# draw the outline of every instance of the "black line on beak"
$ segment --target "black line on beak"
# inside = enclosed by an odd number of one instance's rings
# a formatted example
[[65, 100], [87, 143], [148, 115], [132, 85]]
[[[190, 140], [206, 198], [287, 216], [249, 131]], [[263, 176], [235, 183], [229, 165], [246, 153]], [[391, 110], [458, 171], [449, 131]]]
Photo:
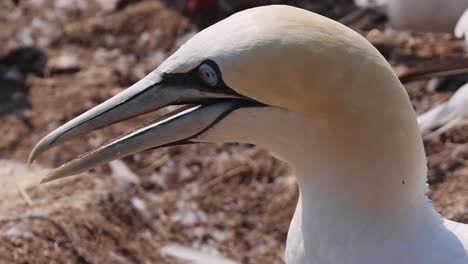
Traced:
[[195, 142], [190, 140], [194, 139], [203, 134], [212, 128], [227, 116], [236, 110], [241, 108], [252, 107], [265, 107], [266, 105], [253, 101], [247, 100], [237, 99], [234, 105], [230, 108], [226, 110], [222, 113], [211, 123], [203, 129], [194, 135], [187, 138], [176, 141], [149, 149], [159, 149], [159, 148], [175, 146], [186, 145], [201, 143], [203, 142]]

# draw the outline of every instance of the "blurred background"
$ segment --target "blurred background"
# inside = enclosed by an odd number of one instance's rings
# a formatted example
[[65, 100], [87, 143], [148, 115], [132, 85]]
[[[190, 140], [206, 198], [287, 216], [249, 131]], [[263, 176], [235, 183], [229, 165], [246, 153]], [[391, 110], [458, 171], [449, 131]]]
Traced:
[[[1, 0], [0, 6], [0, 263], [185, 263], [160, 253], [164, 246], [174, 244], [186, 246], [205, 253], [224, 256], [240, 263], [282, 263], [287, 231], [298, 197], [296, 181], [287, 165], [269, 155], [268, 151], [251, 145], [239, 144], [214, 145], [208, 144], [168, 148], [146, 151], [95, 169], [79, 177], [73, 177], [41, 186], [34, 186], [47, 170], [138, 126], [164, 112], [150, 114], [88, 134], [51, 150], [40, 156], [33, 166], [25, 166], [27, 157], [35, 143], [54, 128], [121, 91], [154, 69], [181, 45], [200, 30], [240, 10], [254, 6], [280, 3], [298, 6], [340, 21], [360, 32], [379, 49], [399, 73], [422, 63], [464, 56], [464, 42], [448, 33], [414, 33], [390, 28], [384, 14], [368, 9], [365, 14], [350, 0], [293, 0], [289, 1], [197, 0], [159, 1], [155, 0]], [[458, 126], [425, 142], [429, 171], [430, 196], [437, 211], [452, 220], [468, 223], [468, 126]], [[448, 99], [461, 84], [454, 82], [447, 83], [441, 88], [435, 88], [427, 81], [418, 81], [406, 85], [416, 112], [423, 112]]]

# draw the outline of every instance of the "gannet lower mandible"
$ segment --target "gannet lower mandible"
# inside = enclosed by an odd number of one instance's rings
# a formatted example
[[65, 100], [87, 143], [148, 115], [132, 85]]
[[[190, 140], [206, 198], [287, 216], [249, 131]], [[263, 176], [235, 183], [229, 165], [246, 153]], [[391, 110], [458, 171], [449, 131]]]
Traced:
[[242, 142], [253, 143], [270, 149], [277, 156], [290, 164], [297, 176], [300, 192], [300, 199], [288, 234], [286, 262], [291, 264], [322, 264], [327, 263], [378, 264], [459, 264], [468, 262], [468, 226], [442, 219], [432, 208], [426, 194], [426, 159], [416, 117], [407, 94], [389, 64], [367, 40], [352, 30], [334, 21], [308, 11], [288, 6], [267, 6], [242, 11], [198, 33], [149, 75], [121, 93], [63, 125], [42, 139], [31, 152], [30, 161], [42, 152], [88, 131], [173, 104], [184, 104], [185, 106], [71, 161], [52, 171], [43, 181], [50, 181], [82, 172], [100, 164], [151, 148], [205, 142]]
[[468, 6], [468, 0], [355, 0], [355, 4], [361, 7], [377, 9], [377, 10], [386, 14], [392, 26], [396, 28], [415, 31], [438, 32], [444, 32], [451, 33], [458, 20]]

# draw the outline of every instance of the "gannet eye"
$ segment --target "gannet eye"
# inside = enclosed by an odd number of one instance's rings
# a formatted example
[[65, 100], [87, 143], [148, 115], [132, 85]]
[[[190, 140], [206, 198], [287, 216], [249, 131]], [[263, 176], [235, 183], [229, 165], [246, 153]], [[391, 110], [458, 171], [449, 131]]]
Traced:
[[210, 86], [214, 86], [218, 84], [218, 78], [217, 73], [214, 68], [210, 65], [206, 63], [205, 63], [199, 66], [199, 73], [200, 77], [204, 82]]

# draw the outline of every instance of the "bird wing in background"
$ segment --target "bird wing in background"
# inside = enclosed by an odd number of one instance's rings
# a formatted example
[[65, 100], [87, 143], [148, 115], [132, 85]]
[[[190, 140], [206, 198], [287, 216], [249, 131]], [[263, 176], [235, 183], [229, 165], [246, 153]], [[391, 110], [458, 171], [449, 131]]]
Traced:
[[[460, 38], [464, 38], [467, 34], [466, 35], [468, 28], [468, 9], [467, 9], [460, 18], [457, 23], [455, 27], [454, 33], [456, 37]], [[465, 38], [465, 42], [467, 41]]]
[[191, 248], [176, 244], [170, 244], [164, 246], [161, 250], [161, 255], [165, 256], [169, 256], [180, 260], [184, 260], [189, 262], [193, 264], [239, 264], [238, 262], [231, 260], [219, 255], [210, 254], [197, 250]]
[[[439, 135], [444, 132], [457, 125], [468, 123], [467, 117], [468, 115], [468, 84], [465, 84], [456, 91], [449, 100], [424, 113], [420, 114], [417, 119], [420, 130], [424, 138], [430, 138]], [[450, 61], [446, 61], [443, 63], [432, 63], [432, 66], [420, 68], [414, 68], [407, 71], [399, 76], [402, 82], [409, 82], [415, 80], [420, 80], [424, 78], [464, 73], [466, 74], [468, 69], [468, 58], [460, 58]], [[468, 29], [468, 8], [458, 21], [454, 32], [456, 36], [460, 38], [465, 37]], [[466, 43], [467, 38], [464, 39]]]
[[465, 118], [468, 114], [468, 84], [466, 84], [457, 90], [449, 100], [422, 114], [417, 117], [417, 120], [424, 138], [430, 138], [441, 134], [456, 125], [463, 124], [468, 122]]
[[388, 0], [355, 0], [354, 3], [358, 6], [362, 8], [371, 8], [381, 10], [385, 9], [388, 4]]
[[[418, 116], [418, 123], [424, 138], [428, 138], [439, 135], [444, 132], [457, 125], [468, 124], [468, 119], [465, 118], [468, 116], [468, 84], [465, 84], [457, 90], [447, 102], [443, 103], [432, 109]], [[459, 19], [455, 28], [455, 36], [459, 38], [465, 38], [465, 43], [468, 43], [466, 38], [468, 29], [468, 8]]]

